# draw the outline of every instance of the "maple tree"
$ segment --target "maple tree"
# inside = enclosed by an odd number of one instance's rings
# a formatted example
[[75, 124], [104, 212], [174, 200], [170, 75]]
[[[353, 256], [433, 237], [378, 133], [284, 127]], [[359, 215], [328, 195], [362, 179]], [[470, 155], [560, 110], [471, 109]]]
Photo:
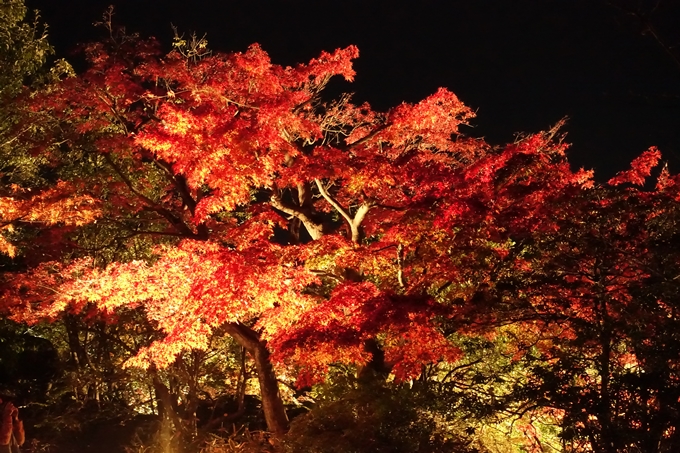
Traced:
[[[59, 285], [59, 292], [33, 291], [36, 304], [23, 294], [14, 304], [18, 317], [57, 316], [67, 308], [82, 309], [91, 302], [110, 313], [119, 307], [141, 305], [167, 336], [142, 351], [130, 364], [167, 366], [182, 349], [204, 347], [211, 331], [221, 325], [256, 358], [267, 423], [275, 431], [285, 429], [285, 419], [266, 345], [274, 351], [276, 360], [300, 367], [301, 384], [321, 379], [330, 363], [370, 364], [372, 356], [365, 343], [379, 337], [386, 361], [399, 380], [417, 376], [423, 363], [444, 359], [455, 361], [460, 352], [446, 340], [435, 319], [467, 311], [479, 287], [465, 284], [471, 279], [483, 286], [495, 258], [482, 256], [490, 251], [503, 260], [507, 238], [495, 237], [493, 213], [506, 202], [505, 214], [531, 222], [531, 213], [542, 208], [545, 195], [558, 186], [582, 184], [589, 175], [571, 174], [563, 161], [560, 178], [543, 187], [536, 178], [530, 194], [512, 192], [526, 189], [525, 178], [527, 155], [546, 166], [550, 136], [539, 135], [497, 153], [481, 141], [462, 137], [457, 129], [473, 115], [454, 95], [443, 89], [416, 105], [403, 104], [386, 113], [373, 112], [368, 105], [353, 106], [346, 97], [324, 105], [318, 97], [331, 75], [354, 76], [349, 62], [358, 54], [354, 47], [323, 55], [304, 66], [286, 69], [273, 65], [257, 45], [242, 54], [212, 55], [192, 63], [176, 52], [161, 58], [154, 42], [122, 39], [112, 51], [99, 43], [87, 49], [93, 68], [80, 77], [67, 79], [39, 101], [35, 109], [59, 126], [58, 145], [40, 149], [103, 206], [102, 222], [116, 222], [124, 236], [179, 237], [181, 242], [156, 246], [156, 262], [113, 263], [103, 270], [79, 260], [62, 269], [58, 278], [43, 265], [14, 287], [42, 281], [42, 289]], [[507, 195], [492, 185], [491, 173], [507, 171]], [[85, 165], [98, 168], [94, 179], [83, 171]]]
[[[112, 51], [100, 43], [87, 49], [93, 68], [82, 76], [65, 80], [33, 105], [57, 133], [58, 147], [42, 139], [35, 148], [53, 162], [52, 166], [99, 201], [103, 213], [98, 223], [115, 223], [119, 235], [113, 238], [146, 236], [182, 238], [179, 243], [155, 247], [158, 258], [152, 265], [142, 262], [116, 263], [101, 271], [86, 261], [75, 261], [55, 274], [52, 265], [42, 265], [8, 285], [17, 291], [5, 298], [18, 319], [37, 319], [94, 302], [105, 311], [142, 303], [148, 315], [168, 336], [142, 351], [131, 364], [167, 366], [182, 349], [202, 347], [212, 329], [222, 326], [252, 354], [258, 367], [264, 410], [270, 430], [283, 431], [287, 422], [265, 345], [290, 328], [304, 311], [324, 313], [323, 294], [305, 294], [306, 289], [329, 279], [337, 283], [334, 293], [359, 305], [371, 298], [388, 319], [377, 324], [360, 315], [352, 329], [332, 348], [314, 347], [299, 363], [309, 368], [309, 378], [320, 379], [327, 364], [338, 361], [366, 363], [370, 358], [362, 343], [387, 329], [392, 329], [392, 349], [403, 353], [395, 362], [403, 379], [414, 373], [419, 360], [436, 360], [456, 353], [430, 322], [435, 313], [421, 308], [435, 305], [421, 297], [398, 296], [391, 288], [397, 280], [403, 287], [402, 246], [389, 236], [381, 243], [375, 241], [367, 253], [374, 255], [375, 283], [333, 273], [346, 271], [332, 261], [358, 260], [361, 234], [376, 236], [400, 218], [426, 209], [425, 192], [436, 188], [418, 187], [421, 197], [411, 201], [409, 195], [430, 176], [426, 166], [444, 173], [478, 151], [479, 144], [470, 140], [451, 141], [451, 136], [472, 113], [444, 89], [417, 105], [403, 105], [386, 114], [373, 113], [368, 106], [352, 106], [346, 97], [333, 104], [321, 104], [318, 97], [331, 75], [353, 76], [350, 61], [358, 54], [354, 46], [328, 54], [296, 68], [272, 66], [264, 52], [255, 45], [244, 54], [214, 55], [193, 63], [175, 52], [161, 59], [153, 41], [131, 41], [123, 37]], [[397, 338], [412, 326], [441, 346], [437, 349], [424, 348], [418, 343]], [[330, 258], [320, 270], [306, 267], [310, 257], [324, 254]], [[290, 230], [286, 241], [300, 244], [290, 247], [275, 238], [278, 230]], [[333, 210], [346, 221], [348, 233], [329, 214]], [[399, 310], [389, 310], [395, 299], [404, 301]], [[408, 180], [411, 187], [397, 187], [399, 178]], [[307, 244], [300, 223], [314, 244]], [[45, 288], [60, 287], [52, 296]], [[321, 198], [311, 197], [313, 187]]]
[[[157, 245], [155, 262], [114, 263], [102, 270], [80, 259], [54, 273], [52, 265], [39, 267], [12, 283], [18, 298], [6, 297], [20, 320], [61, 314], [66, 308], [81, 309], [91, 302], [110, 313], [119, 307], [141, 305], [167, 336], [142, 351], [131, 364], [167, 366], [182, 349], [203, 347], [210, 332], [221, 325], [256, 358], [267, 423], [273, 431], [285, 430], [285, 419], [266, 345], [273, 349], [277, 361], [300, 367], [300, 383], [319, 381], [330, 363], [370, 364], [373, 355], [365, 345], [380, 336], [386, 360], [399, 380], [416, 376], [425, 361], [455, 360], [460, 352], [446, 340], [434, 319], [456, 312], [427, 293], [445, 278], [465, 281], [465, 263], [453, 260], [449, 251], [455, 239], [445, 222], [473, 198], [495, 195], [474, 192], [485, 166], [500, 165], [520, 148], [496, 155], [481, 141], [462, 137], [457, 129], [473, 115], [454, 95], [443, 89], [416, 105], [403, 104], [386, 113], [373, 112], [368, 105], [353, 106], [346, 96], [335, 102], [322, 103], [319, 96], [331, 75], [353, 76], [350, 62], [358, 53], [353, 47], [323, 55], [306, 65], [286, 69], [271, 64], [261, 48], [253, 46], [244, 54], [212, 55], [192, 63], [176, 52], [161, 58], [154, 42], [123, 39], [111, 50], [99, 43], [87, 49], [93, 68], [80, 77], [68, 79], [37, 100], [34, 109], [55, 126], [57, 147], [42, 139], [36, 146], [63, 173], [102, 203], [100, 223], [115, 223], [119, 234], [112, 242], [140, 236], [179, 237], [181, 242]], [[60, 291], [51, 295], [44, 289], [56, 286]]]

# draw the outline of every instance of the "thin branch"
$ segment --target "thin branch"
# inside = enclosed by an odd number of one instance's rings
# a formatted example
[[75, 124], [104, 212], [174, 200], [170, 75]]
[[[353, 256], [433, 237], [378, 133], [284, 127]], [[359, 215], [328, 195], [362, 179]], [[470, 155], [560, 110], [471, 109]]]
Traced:
[[342, 283], [346, 279], [333, 273], [324, 271], [323, 270], [313, 269], [308, 270], [313, 274], [319, 277], [323, 277], [330, 278], [338, 282], [338, 283]]
[[640, 10], [634, 10], [623, 6], [612, 1], [607, 1], [606, 4], [615, 8], [630, 16], [634, 17], [639, 22], [642, 27], [642, 34], [649, 32], [652, 37], [657, 43], [668, 55], [672, 59], [676, 66], [680, 69], [680, 58], [666, 42], [663, 38], [657, 31], [650, 19], [650, 17], [658, 8], [660, 6], [661, 0], [656, 2], [653, 8], [646, 13]]
[[381, 132], [391, 125], [391, 123], [387, 123], [378, 127], [367, 135], [356, 141], [347, 146], [348, 149], [358, 146], [373, 138]]
[[187, 185], [186, 180], [183, 176], [174, 173], [170, 164], [160, 159], [154, 159], [154, 163], [165, 172], [166, 175], [171, 182], [179, 192], [182, 199], [185, 204], [190, 211], [192, 215], [195, 213], [196, 201], [192, 196]]
[[441, 379], [441, 383], [443, 384], [455, 373], [463, 369], [471, 367], [481, 362], [482, 362], [483, 359], [476, 359], [474, 361], [456, 366], [449, 370], [445, 376]]
[[122, 171], [116, 164], [108, 153], [102, 153], [107, 163], [113, 168], [115, 172], [131, 191], [149, 206], [149, 208], [161, 215], [184, 236], [193, 237], [198, 237], [183, 221], [171, 213], [170, 211], [163, 207], [153, 200], [137, 190], [134, 186], [132, 182]]
[[400, 287], [404, 288], [405, 286], [404, 280], [403, 277], [403, 252], [404, 248], [402, 244], [397, 245], [397, 264], [398, 266], [397, 277]]
[[351, 226], [353, 220], [348, 213], [337, 201], [332, 198], [323, 184], [320, 180], [315, 178], [315, 183], [320, 193], [328, 203], [332, 205], [345, 219]]

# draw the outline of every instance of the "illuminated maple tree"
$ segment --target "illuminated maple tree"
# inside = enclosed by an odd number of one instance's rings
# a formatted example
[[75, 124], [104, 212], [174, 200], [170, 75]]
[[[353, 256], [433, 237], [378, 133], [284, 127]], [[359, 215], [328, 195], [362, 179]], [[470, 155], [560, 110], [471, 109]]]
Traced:
[[[437, 313], [431, 300], [402, 294], [404, 245], [399, 243], [399, 228], [388, 234], [403, 218], [427, 211], [427, 193], [438, 190], [430, 179], [437, 171], [446, 176], [485, 147], [471, 140], [450, 140], [472, 113], [444, 89], [419, 104], [401, 106], [385, 114], [373, 113], [368, 105], [354, 107], [347, 98], [324, 105], [319, 95], [333, 74], [352, 79], [351, 59], [358, 55], [355, 47], [324, 54], [306, 65], [286, 69], [272, 64], [258, 45], [241, 54], [213, 55], [192, 63], [176, 52], [161, 58], [154, 42], [122, 39], [112, 51], [101, 43], [87, 48], [92, 68], [81, 77], [68, 79], [35, 102], [34, 110], [53, 126], [55, 141], [41, 140], [35, 146], [61, 173], [79, 181], [90, 181], [87, 192], [102, 203], [102, 223], [118, 223], [116, 242], [127, 236], [178, 237], [175, 245], [159, 245], [154, 251], [159, 258], [151, 265], [143, 262], [115, 263], [102, 270], [76, 261], [55, 280], [54, 272], [45, 274], [51, 284], [62, 283], [51, 298], [42, 291], [33, 291], [43, 303], [30, 303], [31, 296], [14, 297], [15, 317], [31, 320], [95, 302], [104, 310], [139, 304], [168, 336], [140, 353], [131, 364], [165, 366], [183, 349], [203, 347], [209, 331], [222, 326], [253, 355], [258, 368], [264, 410], [269, 427], [276, 432], [285, 429], [285, 416], [265, 344], [289, 331], [303, 313], [322, 315], [328, 305], [323, 291], [331, 291], [360, 308], [373, 301], [386, 318], [378, 322], [357, 316], [346, 336], [338, 333], [334, 347], [313, 346], [296, 364], [314, 372], [305, 375], [318, 380], [329, 362], [366, 363], [371, 358], [362, 343], [384, 332], [393, 335], [415, 328], [440, 347], [433, 349], [398, 336], [384, 343], [395, 350], [394, 361], [402, 379], [417, 373], [416, 362], [455, 357], [455, 351], [430, 321]], [[13, 280], [11, 287], [25, 295], [39, 279], [40, 268], [23, 281]], [[371, 277], [358, 264], [363, 252], [374, 261]], [[373, 245], [362, 252], [362, 235]], [[398, 310], [388, 308], [403, 298], [404, 305]], [[324, 254], [326, 263], [309, 264]], [[333, 219], [333, 212], [345, 221], [346, 226]], [[345, 255], [355, 261], [341, 265]], [[319, 295], [306, 289], [319, 286]], [[78, 278], [68, 277], [77, 268]]]

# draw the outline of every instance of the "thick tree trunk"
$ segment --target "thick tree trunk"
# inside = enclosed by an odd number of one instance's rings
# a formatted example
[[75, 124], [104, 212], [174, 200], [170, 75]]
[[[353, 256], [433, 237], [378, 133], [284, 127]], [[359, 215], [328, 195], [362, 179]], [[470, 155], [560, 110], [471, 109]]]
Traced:
[[151, 376], [158, 409], [158, 414], [161, 419], [167, 419], [172, 421], [176, 431], [181, 432], [183, 431], [183, 426], [180, 418], [173, 403], [171, 394], [168, 388], [160, 379], [153, 365], [149, 370]]
[[357, 377], [360, 384], [371, 383], [377, 380], [384, 382], [388, 378], [393, 366], [385, 361], [385, 354], [375, 338], [371, 338], [364, 342], [364, 349], [371, 354], [371, 359], [365, 366], [358, 368]]
[[254, 331], [245, 325], [236, 323], [231, 323], [226, 326], [226, 331], [236, 340], [238, 344], [245, 348], [254, 359], [260, 387], [262, 405], [268, 430], [276, 434], [284, 434], [288, 429], [288, 419], [279, 390], [278, 383], [270, 359], [269, 353], [264, 342], [260, 340], [259, 335]]

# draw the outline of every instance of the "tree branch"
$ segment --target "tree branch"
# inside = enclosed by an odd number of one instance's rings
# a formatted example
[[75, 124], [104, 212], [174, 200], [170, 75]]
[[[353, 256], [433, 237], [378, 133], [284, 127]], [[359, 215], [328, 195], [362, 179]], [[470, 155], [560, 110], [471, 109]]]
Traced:
[[320, 239], [323, 235], [323, 230], [322, 225], [314, 221], [305, 213], [301, 209], [284, 204], [278, 194], [274, 192], [270, 199], [270, 204], [276, 209], [282, 212], [300, 220], [303, 224], [312, 238], [315, 240]]
[[346, 146], [348, 150], [352, 148], [360, 145], [373, 138], [381, 132], [391, 125], [391, 123], [385, 123], [369, 133], [365, 136], [358, 140]]
[[398, 266], [397, 277], [400, 287], [404, 288], [405, 286], [404, 280], [403, 277], [403, 250], [404, 248], [402, 244], [397, 245], [397, 262]]
[[178, 191], [183, 201], [193, 216], [197, 202], [192, 196], [186, 183], [186, 179], [181, 175], [177, 175], [173, 172], [170, 164], [160, 159], [154, 159], [154, 163], [164, 171], [168, 177], [168, 178]]
[[112, 167], [114, 171], [126, 185], [132, 193], [136, 195], [149, 206], [149, 208], [164, 217], [172, 226], [176, 228], [181, 235], [189, 237], [198, 238], [196, 234], [179, 218], [153, 200], [137, 190], [134, 186], [132, 182], [122, 171], [116, 164], [108, 153], [102, 153], [107, 163]]
[[314, 179], [315, 182], [320, 193], [329, 204], [334, 207], [347, 222], [350, 228], [351, 240], [357, 244], [360, 240], [360, 230], [359, 228], [366, 215], [373, 205], [369, 203], [361, 203], [353, 219], [349, 214], [329, 193], [323, 184], [319, 179]]

